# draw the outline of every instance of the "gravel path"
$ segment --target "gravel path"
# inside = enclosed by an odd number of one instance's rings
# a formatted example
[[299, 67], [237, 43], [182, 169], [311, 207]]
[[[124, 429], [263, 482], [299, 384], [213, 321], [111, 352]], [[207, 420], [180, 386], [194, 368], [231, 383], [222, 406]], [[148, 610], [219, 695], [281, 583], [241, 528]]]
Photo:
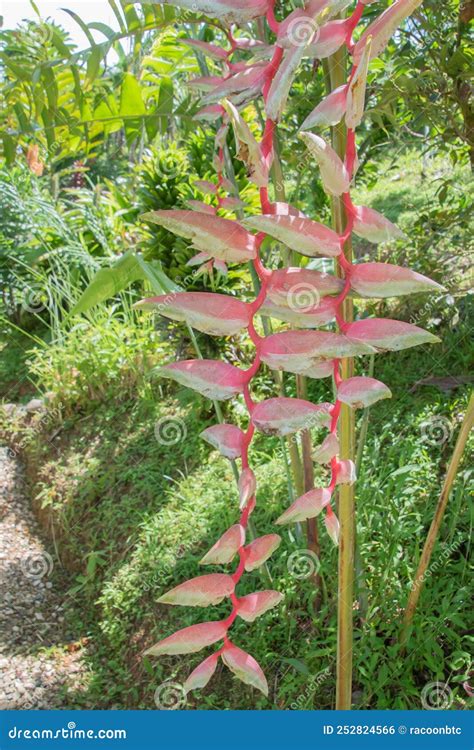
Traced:
[[82, 658], [83, 651], [67, 632], [67, 621], [64, 608], [65, 592], [71, 584], [57, 563], [53, 550], [46, 546], [26, 496], [22, 468], [16, 455], [7, 448], [0, 448], [0, 709], [53, 709], [73, 707], [68, 699], [68, 691], [79, 691], [87, 685], [87, 672]]

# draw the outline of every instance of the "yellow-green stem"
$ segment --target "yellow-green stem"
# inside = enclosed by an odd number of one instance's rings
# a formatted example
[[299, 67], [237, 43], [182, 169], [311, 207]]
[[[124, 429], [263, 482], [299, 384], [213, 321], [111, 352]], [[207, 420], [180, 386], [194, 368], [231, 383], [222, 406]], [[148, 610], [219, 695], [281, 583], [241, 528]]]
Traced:
[[462, 458], [469, 434], [474, 424], [474, 395], [472, 393], [454, 449], [434, 515], [423, 549], [421, 557], [413, 583], [404, 615], [403, 624], [400, 637], [402, 649], [406, 647], [412, 627], [413, 619], [433, 550], [436, 542], [458, 468]]
[[[338, 507], [340, 534], [338, 572], [337, 658], [336, 710], [347, 710], [351, 708], [352, 698], [353, 618], [355, 517], [354, 490], [352, 485], [344, 484], [339, 488]], [[352, 409], [343, 404], [341, 410], [339, 424], [340, 458], [354, 460], [355, 440], [355, 423]], [[328, 59], [328, 67], [331, 90], [343, 85], [347, 79], [346, 48], [342, 48]], [[333, 228], [341, 235], [344, 231], [347, 219], [345, 210], [341, 199], [334, 197], [331, 202], [332, 208]], [[341, 123], [332, 129], [332, 144], [338, 155], [343, 158], [345, 154], [347, 133], [345, 124]], [[353, 302], [347, 297], [342, 306], [342, 316], [347, 323], [353, 320]], [[341, 361], [341, 375], [344, 380], [353, 375], [353, 359], [347, 358]], [[352, 261], [352, 244], [350, 240], [345, 245], [344, 252], [347, 260]], [[336, 273], [340, 276], [344, 275], [341, 268], [336, 261]]]

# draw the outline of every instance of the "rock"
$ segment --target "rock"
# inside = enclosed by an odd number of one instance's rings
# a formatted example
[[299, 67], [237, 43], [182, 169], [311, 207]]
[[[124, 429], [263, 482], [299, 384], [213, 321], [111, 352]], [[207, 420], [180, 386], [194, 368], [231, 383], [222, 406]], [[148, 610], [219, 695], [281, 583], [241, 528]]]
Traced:
[[27, 403], [25, 408], [28, 413], [33, 413], [45, 410], [45, 405], [43, 400], [38, 398], [33, 398]]

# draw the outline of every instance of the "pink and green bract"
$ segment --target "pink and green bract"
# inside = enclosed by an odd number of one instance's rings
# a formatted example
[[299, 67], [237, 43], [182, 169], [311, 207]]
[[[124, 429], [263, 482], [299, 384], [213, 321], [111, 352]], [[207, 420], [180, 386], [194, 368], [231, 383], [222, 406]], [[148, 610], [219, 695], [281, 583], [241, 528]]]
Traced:
[[[384, 263], [351, 264], [343, 250], [353, 232], [373, 243], [404, 237], [396, 226], [372, 208], [353, 205], [350, 192], [357, 164], [355, 129], [363, 118], [368, 66], [384, 49], [399, 24], [420, 5], [422, 0], [396, 0], [371, 23], [354, 44], [351, 37], [371, 0], [358, 0], [351, 15], [342, 21], [335, 17], [343, 4], [334, 0], [311, 0], [278, 22], [273, 0], [191, 0], [167, 0], [170, 4], [200, 13], [227, 25], [228, 48], [191, 40], [187, 42], [223, 65], [222, 75], [190, 82], [203, 96], [197, 119], [217, 124], [215, 162], [217, 183], [201, 181], [197, 187], [215, 199], [215, 207], [194, 201], [193, 210], [157, 211], [144, 217], [189, 240], [198, 252], [190, 263], [225, 272], [227, 264], [252, 262], [261, 288], [253, 303], [244, 303], [229, 295], [187, 292], [144, 300], [140, 305], [211, 335], [231, 335], [246, 329], [255, 349], [254, 361], [246, 370], [212, 359], [178, 362], [161, 367], [161, 374], [216, 400], [242, 395], [249, 413], [246, 431], [226, 423], [205, 429], [201, 436], [228, 459], [240, 460], [240, 515], [200, 561], [205, 566], [226, 566], [238, 557], [234, 573], [210, 573], [182, 583], [163, 595], [160, 601], [171, 605], [208, 606], [228, 599], [232, 607], [227, 619], [200, 623], [171, 634], [147, 651], [150, 655], [193, 653], [210, 646], [219, 645], [190, 675], [185, 684], [186, 691], [204, 687], [213, 676], [219, 659], [241, 680], [268, 695], [268, 684], [257, 661], [231, 641], [229, 632], [237, 616], [250, 623], [282, 600], [278, 591], [264, 590], [239, 597], [238, 586], [243, 574], [264, 564], [282, 541], [275, 532], [248, 540], [248, 523], [256, 504], [257, 480], [249, 464], [249, 447], [256, 430], [272, 435], [284, 436], [316, 426], [329, 431], [313, 457], [330, 468], [331, 476], [328, 486], [314, 488], [295, 500], [275, 521], [281, 526], [324, 514], [327, 534], [338, 545], [339, 523], [332, 506], [335, 487], [356, 480], [353, 461], [339, 459], [338, 423], [342, 404], [359, 409], [391, 396], [389, 388], [377, 379], [357, 376], [342, 380], [341, 359], [438, 341], [434, 335], [401, 321], [370, 318], [347, 323], [341, 310], [347, 295], [380, 298], [439, 289], [438, 284], [411, 270]], [[342, 200], [348, 221], [341, 235], [285, 203], [271, 203], [268, 191], [269, 172], [273, 159], [275, 131], [303, 56], [321, 60], [345, 45], [354, 63], [347, 82], [317, 104], [304, 123], [300, 136], [318, 167], [325, 192]], [[314, 404], [304, 399], [276, 397], [256, 403], [249, 387], [261, 365], [309, 377], [333, 377], [337, 395], [335, 403]], [[221, 218], [218, 210], [243, 204], [228, 194], [229, 182], [225, 174], [224, 144], [230, 127], [234, 132], [238, 158], [246, 164], [248, 177], [259, 189], [261, 213], [240, 221]], [[304, 256], [336, 258], [342, 278], [301, 268], [266, 269], [261, 260], [262, 243], [267, 235]], [[347, 148], [342, 159], [321, 136], [310, 129], [335, 125], [344, 120], [347, 127]], [[260, 142], [255, 138], [242, 114], [249, 103], [261, 96], [267, 117]], [[237, 35], [238, 26], [263, 17], [276, 40], [272, 46]], [[264, 337], [256, 331], [256, 316], [261, 314], [290, 323], [290, 329]], [[234, 63], [231, 58], [240, 50], [255, 55], [249, 62]], [[335, 320], [338, 330], [311, 330], [330, 325]], [[306, 303], [298, 294], [306, 290]]]

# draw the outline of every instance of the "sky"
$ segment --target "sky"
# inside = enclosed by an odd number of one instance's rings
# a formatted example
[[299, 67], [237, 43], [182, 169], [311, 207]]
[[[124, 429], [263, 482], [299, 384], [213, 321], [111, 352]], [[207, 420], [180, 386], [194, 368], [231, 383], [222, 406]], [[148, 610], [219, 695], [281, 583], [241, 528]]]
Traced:
[[[68, 14], [61, 10], [61, 7], [66, 7], [75, 12], [87, 23], [94, 21], [106, 23], [113, 28], [117, 28], [117, 23], [108, 3], [107, 0], [34, 0], [43, 18], [51, 17], [69, 31], [74, 41], [78, 44], [79, 48], [89, 46], [84, 34], [76, 23]], [[0, 14], [3, 18], [3, 28], [9, 29], [14, 27], [23, 19], [28, 18], [35, 19], [36, 15], [28, 0], [0, 0]], [[104, 40], [103, 36], [94, 31], [94, 36], [99, 40]]]

